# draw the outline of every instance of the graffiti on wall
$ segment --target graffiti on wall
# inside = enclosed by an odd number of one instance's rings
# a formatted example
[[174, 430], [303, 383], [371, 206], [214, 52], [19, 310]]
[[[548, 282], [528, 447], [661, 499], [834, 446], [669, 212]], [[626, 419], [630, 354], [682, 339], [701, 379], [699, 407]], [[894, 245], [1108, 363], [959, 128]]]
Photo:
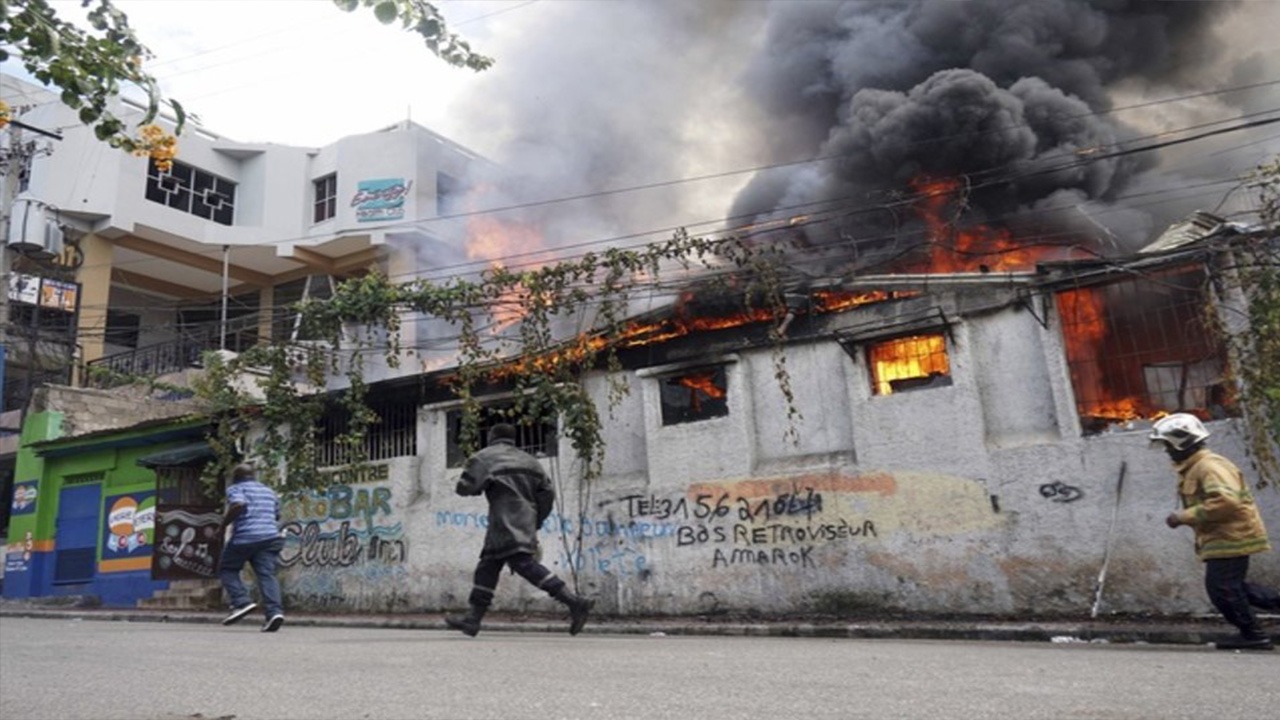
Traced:
[[1083, 492], [1080, 488], [1063, 483], [1059, 480], [1052, 483], [1043, 484], [1039, 486], [1039, 492], [1042, 497], [1058, 503], [1071, 503], [1083, 497]]
[[840, 493], [885, 493], [892, 490], [892, 480], [884, 476], [843, 477], [834, 475], [799, 478], [783, 481], [755, 480], [726, 484], [701, 484], [689, 487], [683, 496], [627, 495], [618, 499], [629, 518], [675, 522], [676, 548], [700, 549], [712, 569], [743, 565], [817, 568], [813, 555], [818, 546], [853, 542], [878, 536], [874, 520], [852, 515], [831, 498]]
[[[561, 567], [575, 566], [578, 571], [591, 567], [598, 573], [625, 576], [646, 573], [648, 561], [644, 549], [644, 541], [675, 536], [678, 527], [673, 523], [644, 520], [618, 522], [611, 518], [594, 519], [584, 516], [575, 519], [552, 512], [540, 528], [540, 543], [547, 558], [555, 565]], [[489, 520], [486, 513], [438, 511], [435, 515], [436, 526], [475, 532], [480, 535], [487, 529]], [[580, 531], [584, 540], [582, 552], [575, 552], [563, 542], [562, 537], [575, 538]]]
[[[601, 516], [563, 517], [552, 513], [541, 529], [544, 555], [562, 566], [619, 577], [631, 575], [647, 576], [654, 568], [655, 558], [685, 558], [710, 570], [772, 567], [788, 571], [809, 572], [856, 548], [905, 534], [924, 538], [985, 531], [1004, 523], [980, 480], [939, 474], [874, 472], [858, 474], [831, 472], [781, 478], [699, 483], [671, 493], [635, 493], [618, 496], [596, 507]], [[481, 535], [488, 526], [485, 513], [441, 511], [435, 513], [436, 526]], [[583, 541], [580, 551], [571, 547], [579, 533]]]
[[393, 611], [407, 608], [404, 586], [407, 575], [408, 542], [391, 487], [377, 483], [388, 479], [388, 466], [382, 465], [362, 469], [359, 474], [332, 474], [330, 479], [336, 482], [323, 491], [306, 491], [282, 497], [282, 528], [285, 544], [280, 556], [283, 589], [289, 604], [314, 610], [335, 609]]
[[379, 574], [372, 568], [401, 565], [407, 560], [407, 547], [401, 522], [396, 518], [391, 503], [393, 490], [384, 486], [335, 485], [322, 492], [308, 492], [285, 498], [282, 509], [282, 529], [286, 542], [280, 557], [282, 567], [325, 568], [366, 568], [369, 574]]
[[[552, 513], [541, 528], [543, 548], [554, 548], [558, 564], [615, 576], [646, 575], [650, 568], [650, 557], [655, 542], [671, 543], [678, 551], [700, 552], [709, 568], [723, 568], [738, 565], [766, 565], [815, 568], [814, 551], [822, 545], [854, 542], [878, 536], [876, 521], [850, 513], [831, 497], [841, 493], [890, 493], [894, 482], [886, 476], [833, 477], [819, 476], [787, 481], [743, 481], [725, 484], [698, 484], [677, 495], [627, 494], [611, 503], [617, 512], [602, 518], [584, 516], [573, 518]], [[435, 525], [483, 533], [489, 520], [484, 513], [437, 511]], [[560, 538], [574, 538], [580, 533], [584, 543], [577, 553]]]

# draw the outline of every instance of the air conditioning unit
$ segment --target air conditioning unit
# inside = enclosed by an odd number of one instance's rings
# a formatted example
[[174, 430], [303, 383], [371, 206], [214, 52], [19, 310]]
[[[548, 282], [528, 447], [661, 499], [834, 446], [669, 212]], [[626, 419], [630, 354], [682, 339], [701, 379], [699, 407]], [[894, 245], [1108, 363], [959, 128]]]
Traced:
[[55, 256], [62, 252], [64, 244], [64, 232], [54, 217], [50, 216], [49, 208], [42, 203], [33, 199], [20, 197], [14, 201], [8, 225], [7, 246], [22, 253]]

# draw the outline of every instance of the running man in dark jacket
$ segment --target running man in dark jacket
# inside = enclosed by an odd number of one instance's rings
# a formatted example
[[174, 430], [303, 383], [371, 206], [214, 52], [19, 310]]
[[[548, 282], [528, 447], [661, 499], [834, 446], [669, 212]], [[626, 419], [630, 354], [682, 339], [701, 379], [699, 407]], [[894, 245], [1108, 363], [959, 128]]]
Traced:
[[451, 616], [444, 618], [449, 626], [473, 637], [479, 632], [481, 620], [491, 604], [503, 566], [510, 566], [513, 571], [569, 608], [571, 616], [569, 631], [572, 636], [580, 632], [594, 603], [569, 592], [566, 583], [537, 561], [538, 543], [536, 532], [551, 511], [555, 495], [550, 481], [538, 460], [515, 446], [516, 428], [509, 424], [501, 423], [490, 428], [487, 446], [468, 459], [456, 488], [458, 494], [464, 496], [484, 495], [488, 502], [488, 527], [469, 598], [469, 613], [464, 616]]

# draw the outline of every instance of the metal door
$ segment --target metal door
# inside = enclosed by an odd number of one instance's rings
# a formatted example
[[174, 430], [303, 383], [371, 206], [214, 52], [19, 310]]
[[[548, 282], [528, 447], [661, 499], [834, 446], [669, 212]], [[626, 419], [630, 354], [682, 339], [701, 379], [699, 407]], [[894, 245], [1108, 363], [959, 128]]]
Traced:
[[101, 484], [95, 483], [65, 487], [60, 491], [55, 538], [55, 569], [53, 583], [58, 584], [83, 583], [94, 579], [101, 509]]

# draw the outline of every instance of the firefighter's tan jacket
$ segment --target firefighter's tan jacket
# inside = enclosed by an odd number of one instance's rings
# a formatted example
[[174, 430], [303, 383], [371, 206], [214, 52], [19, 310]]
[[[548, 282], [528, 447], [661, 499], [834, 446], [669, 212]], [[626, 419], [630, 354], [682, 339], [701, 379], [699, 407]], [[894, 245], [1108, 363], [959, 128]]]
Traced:
[[1201, 449], [1175, 467], [1180, 478], [1179, 493], [1183, 509], [1176, 513], [1179, 520], [1195, 529], [1196, 555], [1202, 560], [1250, 555], [1271, 549], [1263, 523], [1252, 494], [1239, 469], [1229, 460], [1207, 449]]

